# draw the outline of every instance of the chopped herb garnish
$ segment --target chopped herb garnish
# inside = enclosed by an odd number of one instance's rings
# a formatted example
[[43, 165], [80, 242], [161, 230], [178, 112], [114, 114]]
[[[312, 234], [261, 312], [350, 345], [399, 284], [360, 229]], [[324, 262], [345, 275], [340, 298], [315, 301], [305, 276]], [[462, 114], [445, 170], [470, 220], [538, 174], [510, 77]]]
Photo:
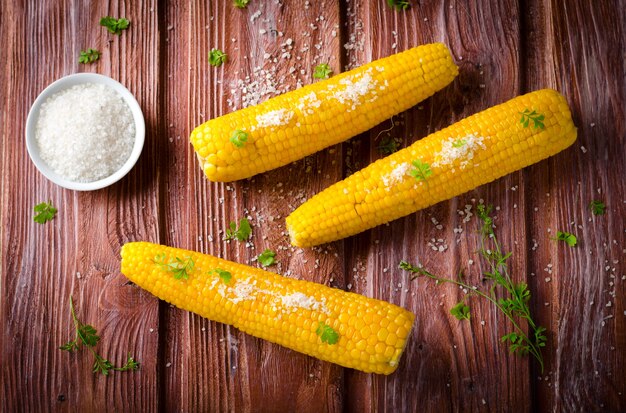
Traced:
[[112, 17], [108, 16], [100, 19], [100, 25], [105, 27], [110, 33], [120, 35], [124, 29], [125, 31], [129, 27], [130, 23], [126, 18], [122, 18], [116, 19]]
[[332, 69], [330, 67], [327, 63], [323, 63], [318, 65], [314, 68], [313, 77], [317, 79], [326, 79], [330, 77], [333, 73]]
[[605, 213], [606, 206], [605, 205], [602, 201], [597, 200], [593, 200], [589, 205], [589, 206], [591, 210], [594, 215], [604, 215]]
[[454, 148], [459, 148], [464, 146], [467, 142], [467, 140], [463, 139], [458, 139], [451, 143]]
[[189, 256], [182, 259], [178, 257], [167, 259], [166, 254], [158, 254], [153, 260], [154, 263], [159, 266], [163, 270], [172, 273], [175, 279], [188, 279], [190, 275], [194, 268], [195, 262], [194, 264], [193, 258]]
[[400, 147], [399, 141], [395, 138], [388, 136], [382, 139], [380, 145], [379, 143], [378, 149], [382, 155], [389, 155], [398, 151]]
[[209, 64], [215, 67], [218, 67], [227, 62], [228, 58], [226, 54], [220, 50], [215, 48], [213, 48], [209, 53]]
[[235, 130], [232, 135], [230, 139], [230, 142], [235, 146], [239, 148], [243, 147], [247, 141], [248, 139], [248, 134], [245, 132], [241, 130]]
[[229, 240], [236, 239], [240, 241], [245, 241], [251, 236], [252, 230], [251, 226], [247, 218], [240, 218], [238, 229], [235, 222], [230, 222], [229, 227], [226, 231], [224, 240]]
[[570, 247], [573, 247], [577, 245], [577, 237], [572, 234], [567, 232], [557, 231], [557, 237], [552, 239], [559, 241], [563, 241], [567, 243]]
[[531, 119], [535, 128], [545, 129], [545, 126], [543, 122], [545, 118], [544, 114], [540, 114], [534, 110], [532, 112], [528, 109], [525, 109], [524, 112], [518, 112], [522, 115], [520, 121], [524, 128], [527, 128]]
[[122, 371], [135, 370], [139, 369], [140, 365], [129, 353], [125, 364], [121, 367], [116, 367], [109, 361], [96, 352], [94, 348], [101, 339], [97, 334], [97, 330], [92, 326], [79, 321], [75, 313], [72, 297], [70, 295], [70, 309], [76, 333], [75, 339], [59, 347], [60, 350], [71, 352], [79, 350], [81, 345], [86, 346], [94, 356], [95, 360], [92, 369], [93, 373], [100, 373], [104, 375], [108, 375], [110, 371]]
[[454, 306], [450, 309], [450, 313], [456, 318], [459, 320], [465, 320], [463, 319], [469, 320], [470, 318], [470, 311], [469, 307], [465, 303], [461, 301]]
[[432, 171], [429, 164], [418, 159], [419, 160], [412, 161], [412, 163], [415, 168], [410, 171], [410, 175], [419, 181], [421, 180], [426, 181], [428, 177], [432, 176]]
[[321, 339], [321, 341], [332, 345], [337, 343], [339, 339], [339, 334], [331, 327], [323, 322], [319, 322], [318, 329], [317, 327], [316, 333]]
[[232, 274], [228, 271], [218, 268], [217, 268], [213, 270], [208, 273], [210, 274], [214, 273], [218, 275], [221, 280], [226, 284], [229, 284], [232, 278]]
[[407, 10], [410, 6], [410, 2], [407, 0], [387, 0], [387, 4], [392, 8], [393, 8], [397, 10]]
[[272, 251], [269, 249], [265, 249], [257, 258], [258, 262], [263, 266], [265, 267], [273, 265], [275, 263], [275, 259], [276, 253]]
[[52, 206], [51, 202], [45, 203], [47, 202], [43, 202], [38, 204], [33, 208], [35, 213], [36, 213], [33, 219], [36, 223], [43, 224], [53, 219], [57, 213], [57, 209]]
[[[438, 283], [452, 283], [467, 291], [468, 296], [474, 295], [482, 297], [490, 302], [508, 318], [513, 327], [513, 331], [502, 336], [502, 342], [508, 342], [510, 352], [521, 355], [532, 354], [538, 362], [543, 373], [544, 365], [541, 350], [546, 344], [545, 328], [536, 324], [530, 312], [529, 301], [531, 297], [527, 284], [523, 282], [517, 283], [513, 281], [508, 269], [507, 261], [512, 254], [503, 252], [494, 232], [493, 220], [490, 214], [492, 208], [479, 205], [477, 209], [477, 214], [482, 223], [480, 231], [481, 235], [481, 247], [479, 251], [490, 267], [489, 271], [483, 273], [483, 280], [493, 281], [493, 285], [487, 291], [483, 291], [465, 282], [462, 277], [462, 273], [455, 279], [440, 277], [428, 271], [421, 266], [414, 266], [405, 261], [400, 262], [399, 268], [412, 272], [411, 278], [427, 277], [434, 280]], [[470, 308], [462, 301], [452, 308], [451, 314], [459, 319], [470, 319]], [[529, 332], [527, 336], [521, 324], [525, 320]], [[496, 287], [501, 287], [501, 292], [496, 295]]]
[[98, 60], [100, 57], [100, 53], [97, 49], [90, 48], [85, 51], [81, 51], [80, 54], [79, 59], [79, 63], [85, 64], [89, 64], [94, 62]]
[[234, 0], [233, 3], [235, 7], [242, 9], [246, 8], [248, 5], [250, 0]]

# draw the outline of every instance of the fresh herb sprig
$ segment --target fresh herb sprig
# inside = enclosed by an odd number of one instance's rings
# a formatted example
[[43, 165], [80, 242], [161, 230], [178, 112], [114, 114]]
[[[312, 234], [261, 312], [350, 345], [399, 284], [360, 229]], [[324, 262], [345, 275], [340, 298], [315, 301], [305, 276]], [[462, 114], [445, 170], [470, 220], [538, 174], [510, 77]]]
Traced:
[[396, 9], [397, 10], [407, 10], [410, 6], [410, 2], [407, 0], [387, 0], [387, 4], [392, 8]]
[[419, 159], [412, 161], [413, 168], [409, 173], [418, 181], [422, 180], [425, 181], [431, 176], [433, 172], [430, 168], [430, 164], [426, 163]]
[[606, 206], [602, 201], [598, 200], [593, 200], [589, 205], [590, 208], [594, 216], [595, 215], [604, 215], [605, 213]]
[[378, 146], [378, 149], [381, 154], [385, 156], [389, 155], [398, 151], [401, 145], [398, 139], [390, 136], [387, 136], [383, 138]]
[[122, 31], [128, 29], [129, 25], [130, 25], [130, 21], [125, 18], [116, 19], [110, 16], [107, 16], [100, 19], [100, 25], [106, 28], [111, 34], [121, 35]]
[[526, 109], [522, 112], [518, 113], [522, 115], [520, 121], [524, 128], [528, 127], [531, 120], [533, 121], [533, 127], [538, 128], [545, 129], [545, 126], [543, 122], [545, 118], [544, 114], [539, 114], [536, 110], [530, 111], [530, 109]]
[[240, 148], [244, 146], [248, 139], [248, 135], [245, 131], [239, 130], [235, 130], [231, 136], [230, 141], [235, 147]]
[[96, 61], [100, 58], [100, 53], [98, 50], [91, 48], [86, 49], [88, 50], [82, 51], [80, 52], [79, 59], [79, 63], [86, 64], [90, 64]]
[[175, 279], [188, 279], [190, 275], [193, 271], [195, 264], [191, 256], [189, 256], [182, 258], [177, 257], [171, 258], [167, 258], [166, 254], [160, 254], [154, 257], [153, 262], [163, 270], [172, 273]]
[[276, 252], [273, 251], [269, 249], [265, 249], [257, 258], [257, 260], [263, 267], [267, 267], [272, 265], [275, 264], [275, 260]]
[[228, 271], [219, 268], [215, 268], [214, 270], [209, 271], [209, 274], [217, 274], [222, 281], [226, 284], [229, 284], [232, 278], [232, 274]]
[[317, 79], [326, 79], [330, 77], [333, 73], [332, 69], [330, 67], [327, 63], [323, 63], [318, 65], [314, 68], [313, 77]]
[[320, 337], [321, 341], [331, 345], [336, 344], [339, 340], [339, 333], [335, 331], [332, 327], [320, 321], [316, 330], [316, 334]]
[[[491, 216], [491, 208], [480, 204], [477, 209], [477, 215], [482, 222], [481, 229], [481, 244], [480, 253], [491, 269], [483, 274], [485, 280], [493, 281], [492, 287], [486, 292], [480, 290], [464, 281], [462, 273], [455, 279], [446, 278], [433, 274], [422, 267], [412, 265], [405, 261], [400, 262], [399, 267], [412, 273], [411, 279], [426, 277], [434, 280], [438, 283], [449, 283], [457, 285], [467, 291], [468, 295], [474, 295], [482, 297], [490, 302], [508, 318], [513, 327], [513, 331], [502, 336], [501, 341], [509, 344], [509, 348], [512, 353], [522, 355], [531, 354], [538, 362], [543, 373], [544, 363], [541, 348], [545, 347], [547, 339], [545, 328], [536, 324], [530, 312], [529, 303], [531, 296], [526, 283], [522, 282], [517, 283], [512, 280], [507, 265], [507, 261], [512, 254], [503, 252], [494, 232], [493, 220]], [[451, 313], [458, 319], [470, 319], [470, 308], [462, 301], [452, 308]], [[495, 287], [500, 287], [504, 297], [498, 298]], [[522, 327], [524, 320], [527, 324], [530, 331], [527, 335]]]
[[229, 227], [226, 231], [224, 240], [231, 240], [236, 239], [240, 241], [244, 241], [249, 239], [252, 233], [252, 229], [248, 219], [244, 217], [240, 219], [238, 229], [235, 222], [230, 222]]
[[250, 0], [234, 0], [233, 3], [234, 6], [240, 9], [245, 9], [248, 5]]
[[139, 369], [140, 365], [129, 353], [125, 364], [120, 367], [116, 367], [108, 360], [95, 351], [95, 347], [101, 338], [97, 335], [97, 330], [91, 325], [82, 323], [76, 316], [72, 298], [70, 295], [70, 310], [76, 332], [75, 339], [59, 347], [60, 350], [71, 352], [79, 350], [81, 345], [87, 347], [91, 352], [95, 359], [92, 369], [93, 373], [100, 373], [106, 376], [112, 371], [127, 371]]
[[52, 204], [50, 200], [48, 203], [44, 202], [37, 204], [33, 209], [35, 213], [33, 219], [36, 223], [43, 224], [47, 222], [52, 220], [55, 216], [57, 212], [57, 210]]
[[227, 62], [228, 58], [227, 54], [220, 50], [215, 48], [213, 48], [209, 53], [209, 62], [211, 66], [218, 67]]
[[557, 231], [557, 236], [551, 239], [559, 241], [564, 241], [568, 246], [573, 247], [577, 245], [577, 237], [574, 235], [570, 233], [561, 231]]

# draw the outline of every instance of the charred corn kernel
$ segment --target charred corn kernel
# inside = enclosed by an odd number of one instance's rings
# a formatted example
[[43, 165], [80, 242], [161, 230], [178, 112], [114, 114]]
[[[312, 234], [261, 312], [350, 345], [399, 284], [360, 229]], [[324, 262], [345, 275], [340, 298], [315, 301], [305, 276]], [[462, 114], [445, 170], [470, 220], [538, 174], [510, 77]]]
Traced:
[[[395, 370], [405, 346], [414, 320], [414, 314], [393, 304], [311, 282], [287, 278], [274, 273], [199, 253], [145, 242], [126, 243], [122, 249], [121, 271], [132, 282], [171, 304], [215, 321], [230, 324], [252, 335], [329, 362], [368, 372], [390, 374]], [[183, 274], [175, 272], [184, 266], [188, 270]], [[364, 324], [364, 319], [371, 320], [371, 324]]]
[[[242, 109], [206, 122], [194, 129], [190, 138], [204, 172], [210, 181], [231, 181], [241, 179], [288, 164], [331, 145], [344, 141], [415, 105], [449, 84], [458, 75], [458, 69], [452, 60], [449, 50], [442, 44], [430, 44], [417, 47], [373, 62], [358, 68], [270, 99], [258, 105]], [[246, 140], [240, 147], [234, 145], [231, 139], [235, 131], [246, 133]]]
[[415, 212], [421, 209], [458, 195], [555, 154], [571, 145], [576, 140], [576, 130], [566, 101], [558, 92], [546, 89], [523, 95], [474, 115], [418, 141], [410, 146], [374, 163], [312, 197], [287, 217], [286, 221], [292, 244], [301, 247], [312, 246], [340, 239]]

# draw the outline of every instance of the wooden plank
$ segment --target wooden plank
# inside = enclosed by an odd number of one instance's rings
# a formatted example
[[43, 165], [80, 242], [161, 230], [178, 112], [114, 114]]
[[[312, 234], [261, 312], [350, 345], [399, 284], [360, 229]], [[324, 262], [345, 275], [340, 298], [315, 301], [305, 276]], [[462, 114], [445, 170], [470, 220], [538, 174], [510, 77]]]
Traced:
[[[556, 157], [528, 170], [527, 179], [532, 189], [532, 199], [546, 205], [539, 220], [531, 221], [530, 236], [545, 239], [530, 261], [530, 268], [540, 280], [545, 278], [544, 268], [548, 262], [553, 263], [553, 282], [544, 284], [537, 293], [541, 298], [537, 305], [550, 311], [541, 312], [542, 322], [551, 326], [547, 370], [541, 377], [534, 377], [536, 392], [534, 411], [625, 411], [626, 381], [623, 374], [626, 355], [624, 265], [624, 219], [626, 212], [624, 201], [624, 178], [626, 174], [624, 147], [626, 132], [626, 91], [624, 87], [626, 42], [624, 28], [626, 13], [621, 2], [547, 2], [529, 1], [525, 24], [527, 33], [532, 34], [526, 41], [525, 53], [528, 67], [525, 80], [527, 90], [553, 86], [568, 98], [578, 130], [578, 138], [574, 146]], [[547, 229], [571, 232], [578, 236], [579, 247], [571, 249], [546, 240]], [[587, 205], [594, 199], [603, 200], [607, 206], [607, 215], [594, 217]]]
[[[509, 326], [491, 305], [470, 298], [473, 314], [472, 322], [461, 323], [449, 315], [449, 309], [463, 296], [454, 287], [436, 286], [424, 280], [410, 282], [406, 273], [396, 269], [400, 260], [419, 261], [435, 273], [453, 277], [463, 268], [476, 283], [483, 268], [479, 266], [477, 225], [474, 218], [467, 225], [459, 214], [468, 204], [474, 214], [481, 199], [498, 207], [497, 222], [510, 223], [497, 232], [501, 243], [514, 253], [510, 269], [518, 281], [524, 280], [526, 259], [523, 190], [515, 191], [520, 184], [521, 174], [516, 173], [457, 198], [346, 240], [347, 281], [358, 292], [384, 299], [410, 309], [417, 317], [415, 328], [398, 371], [389, 377], [372, 376], [352, 371], [346, 373], [347, 404], [352, 411], [418, 411], [474, 410], [489, 411], [530, 410], [530, 396], [528, 360], [511, 356], [499, 340]], [[385, 135], [401, 137], [405, 145], [467, 116], [516, 96], [519, 91], [519, 20], [517, 2], [462, 2], [451, 4], [444, 2], [421, 3], [404, 12], [393, 11], [383, 2], [352, 2], [345, 9], [348, 20], [348, 63], [361, 63], [421, 44], [440, 41], [450, 46], [461, 73], [452, 85], [397, 119], [398, 125], [386, 132], [392, 125], [389, 121], [359, 138], [354, 138], [346, 153], [352, 161], [361, 160], [361, 165], [348, 165], [348, 173], [381, 157], [376, 148]], [[442, 253], [433, 251], [431, 245], [445, 244], [448, 248]], [[457, 227], [464, 231], [459, 235], [453, 232]], [[477, 263], [468, 265], [470, 258]]]
[[[251, 96], [256, 89], [258, 98], [265, 100], [275, 93], [264, 93], [268, 87], [249, 85], [255, 82], [272, 85], [281, 91], [311, 82], [312, 66], [327, 61], [338, 68], [339, 50], [338, 38], [326, 38], [332, 30], [338, 30], [338, 6], [335, 1], [303, 7], [299, 2], [253, 2], [244, 10], [237, 9], [229, 2], [193, 1], [183, 5], [172, 2], [168, 8], [164, 26], [168, 27], [165, 71], [166, 101], [163, 113], [169, 126], [168, 136], [174, 140], [168, 144], [167, 157], [160, 159], [170, 168], [162, 184], [164, 191], [164, 243], [202, 251], [236, 261], [256, 265], [254, 258], [267, 247], [277, 251], [278, 266], [270, 269], [329, 284], [331, 278], [342, 284], [340, 249], [341, 243], [315, 251], [299, 251], [289, 247], [283, 218], [303, 200], [341, 177], [340, 149], [328, 150], [302, 161], [248, 180], [227, 184], [209, 183], [203, 175], [187, 139], [192, 128], [209, 119], [242, 107], [242, 96]], [[167, 333], [160, 363], [168, 363], [162, 374], [167, 399], [164, 404], [166, 410], [231, 411], [335, 411], [341, 410], [342, 369], [246, 335], [233, 328], [174, 309], [164, 307]], [[237, 221], [244, 216], [251, 218], [254, 234], [249, 244], [223, 241], [224, 231], [230, 221]], [[228, 54], [228, 63], [218, 69], [208, 65], [207, 53], [215, 46]], [[242, 91], [245, 82], [249, 92]], [[319, 51], [314, 44], [324, 45]]]
[[[151, 183], [157, 171], [153, 162], [157, 149], [151, 142], [155, 129], [157, 92], [154, 87], [158, 70], [156, 53], [141, 53], [141, 50], [156, 50], [158, 45], [155, 4], [126, 4], [122, 2], [90, 7], [81, 2], [11, 3], [3, 4], [3, 32], [9, 49], [0, 82], [8, 87], [5, 102], [11, 122], [2, 122], [2, 198], [2, 222], [0, 233], [2, 239], [1, 320], [3, 333], [1, 339], [2, 383], [2, 411], [153, 411], [157, 409], [156, 354], [158, 333], [150, 334], [148, 328], [158, 328], [157, 305], [146, 293], [128, 285], [119, 273], [119, 248], [123, 242], [136, 237], [156, 240], [157, 197]], [[23, 131], [30, 104], [44, 87], [59, 77], [82, 70], [103, 73], [119, 80], [131, 90], [144, 110], [147, 123], [147, 143], [138, 166], [123, 180], [107, 189], [86, 193], [64, 190], [52, 184], [36, 171], [26, 152]], [[59, 351], [58, 346], [74, 337], [68, 302], [71, 293], [82, 321], [95, 325], [101, 337], [97, 350], [116, 363], [123, 363], [129, 350], [143, 365], [137, 373], [113, 373], [108, 378], [91, 373], [92, 357], [86, 349], [74, 355]], [[98, 23], [99, 18], [109, 14], [127, 16], [132, 23], [131, 28], [120, 37], [108, 35]], [[33, 222], [31, 213], [34, 204], [50, 199], [60, 212], [52, 222], [42, 225]], [[77, 64], [79, 50], [94, 46], [103, 52], [100, 62], [88, 67]]]

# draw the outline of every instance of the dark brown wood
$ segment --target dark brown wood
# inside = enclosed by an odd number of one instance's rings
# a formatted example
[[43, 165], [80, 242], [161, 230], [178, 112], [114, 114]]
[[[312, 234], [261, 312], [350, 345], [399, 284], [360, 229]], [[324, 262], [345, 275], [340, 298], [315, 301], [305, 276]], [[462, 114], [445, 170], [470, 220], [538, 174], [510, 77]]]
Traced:
[[[110, 2], [97, 4], [69, 0], [54, 2], [3, 2], [0, 6], [0, 35], [5, 43], [0, 50], [0, 272], [0, 411], [433, 411], [626, 411], [626, 271], [625, 202], [626, 155], [626, 9], [619, 0], [598, 2], [522, 0], [463, 2], [414, 2], [410, 11], [393, 11], [382, 1], [252, 1], [246, 10], [235, 9], [229, 1]], [[398, 371], [389, 376], [370, 375], [325, 363], [240, 333], [236, 329], [175, 309], [130, 284], [119, 273], [119, 249], [125, 241], [146, 240], [201, 251], [256, 266], [255, 257], [267, 247], [277, 251], [279, 265], [273, 270], [394, 302], [415, 312], [417, 321]], [[382, 156], [376, 148], [387, 134], [409, 144], [455, 121], [522, 93], [547, 87], [558, 89], [568, 99], [579, 134], [575, 145], [554, 157], [454, 199], [342, 241], [307, 250], [290, 247], [284, 225], [285, 216], [311, 195]], [[360, 136], [285, 167], [239, 182], [218, 185], [205, 180], [187, 138], [197, 124], [241, 107], [242, 84], [260, 78], [259, 67], [270, 73], [281, 88], [310, 83], [313, 66], [327, 61], [336, 72], [434, 40], [448, 44], [461, 71], [454, 83], [418, 106]], [[117, 78], [137, 97], [146, 118], [146, 146], [138, 163], [128, 176], [108, 189], [87, 193], [64, 190], [43, 179], [27, 156], [23, 131], [29, 107], [42, 89], [61, 75], [90, 70]], [[479, 243], [476, 218], [465, 224], [460, 213], [470, 204], [472, 214], [481, 201], [495, 205], [498, 238], [513, 255], [510, 267], [515, 279], [529, 283], [535, 317], [550, 330], [543, 374], [533, 360], [510, 355], [500, 339], [510, 326], [489, 304], [471, 297], [472, 321], [460, 322], [449, 315], [449, 308], [464, 295], [457, 288], [410, 280], [397, 266], [400, 260], [419, 261], [435, 272], [453, 277], [461, 268], [476, 281], [484, 268], [476, 253]], [[70, 355], [56, 348], [73, 337], [68, 298], [72, 294], [80, 319], [96, 326], [102, 338], [98, 350], [120, 364], [129, 350], [142, 364], [139, 372], [98, 376], [91, 373], [92, 356], [85, 351]], [[222, 241], [227, 224], [244, 216], [250, 216], [255, 232], [250, 244]], [[32, 222], [32, 206], [49, 199], [60, 209], [57, 217], [45, 226]], [[125, 16], [133, 23], [122, 36], [109, 35], [97, 22], [104, 15]], [[100, 61], [90, 66], [77, 64], [79, 50], [94, 46], [103, 52]], [[208, 51], [215, 46], [229, 54], [229, 63], [217, 69], [208, 65]], [[551, 239], [559, 229], [577, 234], [580, 246], [572, 249]], [[592, 199], [604, 200], [608, 214], [594, 217], [587, 206]], [[428, 244], [432, 238], [444, 240], [448, 250], [435, 253]]]

